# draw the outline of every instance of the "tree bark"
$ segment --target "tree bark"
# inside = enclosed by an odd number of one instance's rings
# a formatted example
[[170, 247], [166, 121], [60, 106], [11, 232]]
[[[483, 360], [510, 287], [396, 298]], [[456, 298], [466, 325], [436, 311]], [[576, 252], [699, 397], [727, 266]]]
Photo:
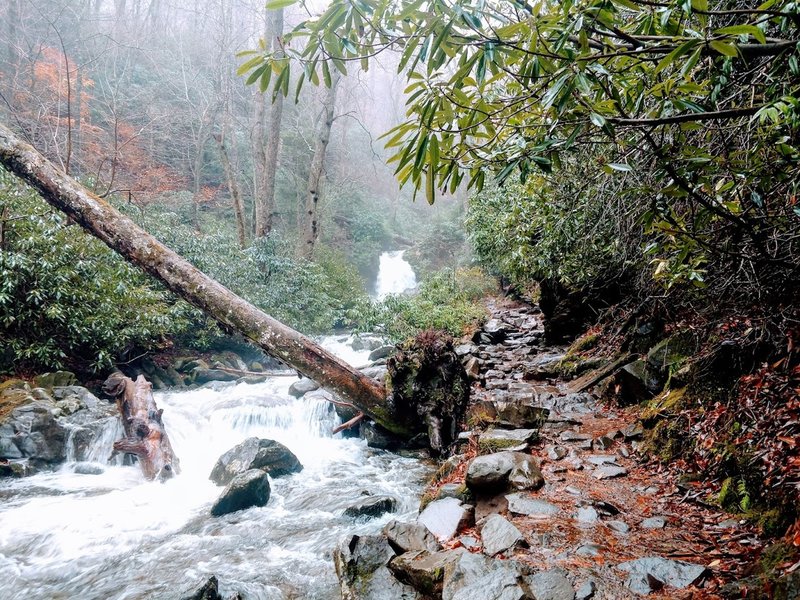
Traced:
[[163, 411], [158, 409], [152, 394], [152, 385], [141, 374], [135, 381], [116, 371], [105, 381], [103, 388], [106, 393], [115, 398], [122, 421], [126, 437], [114, 443], [114, 450], [136, 455], [143, 473], [150, 480], [157, 478], [164, 480], [180, 473], [179, 461], [172, 448], [161, 418]]
[[240, 189], [225, 145], [224, 134], [214, 137], [219, 147], [221, 160], [233, 206], [236, 220], [238, 241], [240, 248], [244, 249], [247, 243], [246, 234], [246, 227], [243, 206]]
[[[282, 94], [278, 94], [275, 98], [269, 112], [266, 134], [267, 138], [264, 150], [262, 177], [259, 201], [257, 207], [256, 237], [266, 237], [272, 230], [275, 211], [275, 189], [279, 150], [281, 141], [281, 128], [284, 98]], [[283, 49], [281, 37], [283, 32], [283, 9], [272, 11], [267, 11], [272, 13], [272, 24], [270, 28], [271, 45], [273, 52], [276, 56], [283, 56]]]
[[310, 169], [306, 197], [301, 255], [308, 259], [313, 258], [314, 248], [319, 235], [319, 203], [321, 196], [321, 185], [326, 153], [334, 117], [337, 87], [341, 77], [335, 71], [330, 87], [326, 89], [324, 98], [322, 120], [315, 144], [314, 155]]
[[337, 358], [314, 342], [264, 313], [200, 271], [183, 258], [141, 229], [131, 220], [65, 174], [4, 126], [0, 124], [0, 164], [36, 188], [50, 205], [64, 212], [82, 227], [132, 263], [161, 281], [172, 291], [225, 326], [239, 332], [267, 352], [346, 399], [369, 417], [388, 430], [403, 437], [413, 433], [406, 424], [394, 420], [394, 411], [386, 402], [386, 391], [382, 386]]

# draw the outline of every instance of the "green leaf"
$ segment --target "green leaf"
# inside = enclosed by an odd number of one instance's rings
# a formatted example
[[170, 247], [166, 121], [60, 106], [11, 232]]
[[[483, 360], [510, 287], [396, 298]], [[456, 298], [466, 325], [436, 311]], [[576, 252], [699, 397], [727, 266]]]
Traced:
[[747, 35], [751, 36], [761, 43], [766, 43], [766, 38], [764, 32], [756, 26], [752, 25], [733, 25], [735, 26], [730, 26], [719, 29], [714, 32], [715, 35]]
[[712, 49], [719, 53], [719, 54], [731, 57], [738, 57], [739, 53], [737, 48], [735, 45], [725, 42], [716, 40], [710, 42], [709, 45]]
[[299, 0], [269, 0], [266, 4], [266, 8], [269, 10], [276, 10], [285, 8], [294, 4]]

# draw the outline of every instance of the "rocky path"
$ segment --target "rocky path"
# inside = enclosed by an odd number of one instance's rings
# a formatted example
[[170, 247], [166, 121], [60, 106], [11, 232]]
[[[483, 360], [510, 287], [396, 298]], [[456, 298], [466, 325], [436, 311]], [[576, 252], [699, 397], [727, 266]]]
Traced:
[[676, 473], [648, 460], [640, 451], [642, 431], [636, 409], [619, 409], [602, 402], [591, 391], [575, 392], [581, 385], [558, 378], [557, 367], [567, 349], [544, 346], [541, 315], [536, 307], [499, 301], [491, 306], [491, 320], [467, 342], [456, 348], [474, 381], [469, 419], [472, 430], [462, 433], [460, 453], [444, 464], [415, 523], [389, 523], [381, 536], [353, 536], [334, 553], [345, 598], [375, 599], [392, 598], [479, 600], [618, 600], [646, 596], [656, 598], [707, 598], [738, 597], [721, 594], [727, 582], [741, 576], [749, 555], [760, 543], [751, 529], [718, 511]]
[[[515, 559], [538, 569], [555, 569], [584, 591], [577, 597], [585, 599], [592, 588], [594, 598], [628, 598], [650, 593], [655, 597], [710, 597], [739, 563], [728, 558], [747, 555], [749, 547], [760, 543], [755, 536], [736, 521], [695, 500], [691, 485], [676, 480], [676, 473], [665, 471], [639, 453], [642, 430], [636, 409], [616, 409], [600, 402], [591, 392], [575, 393], [573, 383], [558, 379], [555, 369], [566, 349], [542, 347], [541, 315], [535, 307], [502, 303], [492, 305], [492, 318], [468, 352], [478, 360], [481, 372], [473, 388], [473, 413], [495, 423], [470, 435], [479, 454], [494, 448], [491, 440], [501, 432], [511, 438], [512, 427], [532, 427], [532, 411], [520, 407], [547, 408], [537, 441], [524, 448], [538, 459], [545, 484], [540, 489], [477, 499], [476, 522], [493, 512], [502, 515], [523, 534], [528, 547], [510, 553]], [[565, 594], [553, 598], [571, 598], [565, 587]]]

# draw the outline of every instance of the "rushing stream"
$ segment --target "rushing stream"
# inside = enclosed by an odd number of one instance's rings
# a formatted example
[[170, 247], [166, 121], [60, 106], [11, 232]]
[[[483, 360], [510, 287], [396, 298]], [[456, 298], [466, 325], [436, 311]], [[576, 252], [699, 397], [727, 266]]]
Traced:
[[[183, 473], [166, 483], [146, 482], [137, 467], [103, 464], [117, 431], [110, 431], [95, 452], [105, 469], [101, 475], [74, 474], [74, 464], [67, 463], [58, 471], [0, 483], [0, 596], [3, 600], [112, 599], [172, 599], [214, 573], [219, 577], [223, 594], [239, 590], [246, 599], [300, 598], [339, 599], [340, 594], [331, 559], [331, 550], [346, 533], [375, 532], [390, 519], [408, 517], [415, 512], [428, 467], [416, 460], [366, 448], [364, 441], [331, 436], [329, 431], [338, 422], [330, 404], [319, 397], [296, 400], [287, 394], [293, 377], [277, 377], [260, 384], [213, 383], [196, 390], [155, 393]], [[250, 436], [272, 438], [289, 446], [305, 467], [301, 473], [272, 480], [272, 494], [267, 507], [254, 508], [217, 518], [209, 517], [209, 507], [222, 490], [207, 479], [214, 463], [221, 453]], [[341, 517], [343, 509], [359, 499], [363, 492], [392, 495], [399, 500], [397, 513], [361, 524]], [[352, 364], [365, 364], [367, 352], [355, 352], [340, 339], [327, 338], [324, 345]]]

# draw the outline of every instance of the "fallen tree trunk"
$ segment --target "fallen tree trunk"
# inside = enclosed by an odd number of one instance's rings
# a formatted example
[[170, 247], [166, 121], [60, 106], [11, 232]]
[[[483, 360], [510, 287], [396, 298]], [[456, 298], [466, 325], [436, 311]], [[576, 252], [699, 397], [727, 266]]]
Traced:
[[147, 479], [167, 479], [180, 473], [179, 461], [172, 448], [161, 418], [163, 411], [158, 409], [152, 394], [152, 385], [141, 375], [134, 381], [117, 371], [107, 379], [103, 386], [104, 392], [115, 398], [122, 421], [126, 437], [114, 443], [114, 450], [136, 455], [143, 473]]
[[404, 420], [396, 420], [390, 403], [386, 403], [386, 390], [375, 381], [346, 364], [311, 340], [266, 314], [236, 295], [140, 228], [131, 220], [68, 176], [7, 128], [0, 124], [0, 163], [38, 190], [47, 203], [68, 215], [71, 219], [129, 261], [161, 281], [172, 291], [222, 324], [242, 334], [267, 352], [349, 401], [368, 417], [396, 435], [409, 436], [414, 435]]

